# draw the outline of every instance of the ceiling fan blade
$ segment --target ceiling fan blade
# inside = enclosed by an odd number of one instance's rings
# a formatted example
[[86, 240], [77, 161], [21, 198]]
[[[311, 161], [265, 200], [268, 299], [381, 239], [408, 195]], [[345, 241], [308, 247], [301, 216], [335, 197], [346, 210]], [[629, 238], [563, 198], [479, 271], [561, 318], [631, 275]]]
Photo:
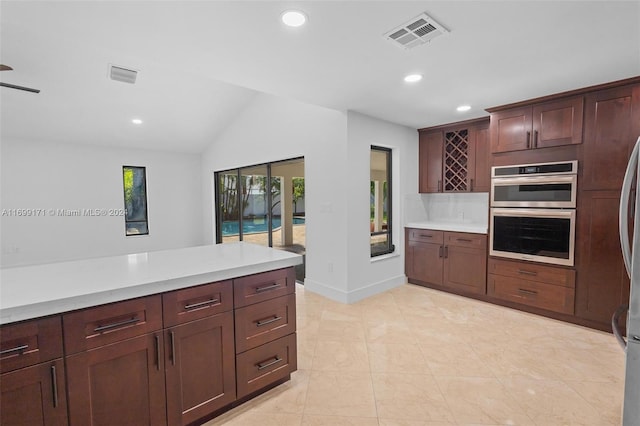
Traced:
[[0, 64], [0, 71], [14, 70], [13, 69], [13, 68], [9, 66], [2, 64]]
[[40, 93], [40, 91], [39, 89], [35, 89], [22, 86], [14, 85], [0, 82], [0, 86], [20, 90], [36, 93]]

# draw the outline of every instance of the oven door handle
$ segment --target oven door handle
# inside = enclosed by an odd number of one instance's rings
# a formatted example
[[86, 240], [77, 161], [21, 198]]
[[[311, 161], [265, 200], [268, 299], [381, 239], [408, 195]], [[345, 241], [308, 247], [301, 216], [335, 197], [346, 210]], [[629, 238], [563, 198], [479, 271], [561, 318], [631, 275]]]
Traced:
[[631, 195], [631, 189], [633, 181], [638, 165], [638, 156], [640, 148], [640, 136], [634, 147], [629, 160], [625, 174], [621, 191], [619, 215], [619, 231], [623, 257], [627, 273], [631, 278], [631, 250], [629, 238], [629, 203]]
[[552, 176], [545, 175], [537, 176], [529, 176], [507, 177], [493, 177], [493, 186], [505, 186], [512, 185], [535, 184], [537, 183], [542, 184], [556, 184], [571, 183], [575, 184], [577, 181], [577, 174], [566, 174], [568, 175]]

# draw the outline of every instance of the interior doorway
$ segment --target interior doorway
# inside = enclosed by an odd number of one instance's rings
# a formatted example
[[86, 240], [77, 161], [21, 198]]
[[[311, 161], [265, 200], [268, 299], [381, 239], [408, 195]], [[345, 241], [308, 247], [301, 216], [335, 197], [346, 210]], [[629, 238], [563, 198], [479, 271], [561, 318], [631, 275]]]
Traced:
[[303, 256], [303, 264], [296, 267], [296, 278], [299, 282], [304, 283], [306, 258], [306, 230], [304, 157], [279, 161], [215, 172], [216, 242], [221, 243], [236, 241], [244, 241], [293, 252]]

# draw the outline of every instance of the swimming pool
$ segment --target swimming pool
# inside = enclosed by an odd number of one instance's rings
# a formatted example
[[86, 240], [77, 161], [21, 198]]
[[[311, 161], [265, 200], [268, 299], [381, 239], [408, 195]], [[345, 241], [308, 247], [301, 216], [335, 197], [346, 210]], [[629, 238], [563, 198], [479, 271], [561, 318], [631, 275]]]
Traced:
[[[243, 219], [242, 223], [243, 225], [243, 234], [266, 232], [268, 228], [268, 223], [266, 218], [255, 218], [253, 219]], [[239, 232], [238, 221], [224, 221], [222, 224], [222, 236], [237, 235]], [[281, 225], [281, 217], [272, 217], [272, 229], [278, 229]], [[293, 224], [304, 224], [306, 219], [302, 217], [293, 217]]]

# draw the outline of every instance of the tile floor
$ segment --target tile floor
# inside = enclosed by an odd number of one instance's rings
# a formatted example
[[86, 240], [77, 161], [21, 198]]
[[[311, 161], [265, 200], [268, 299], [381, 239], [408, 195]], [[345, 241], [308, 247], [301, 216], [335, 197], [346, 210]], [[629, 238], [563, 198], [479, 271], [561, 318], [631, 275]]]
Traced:
[[589, 425], [600, 426], [620, 424], [624, 371], [624, 356], [612, 335], [549, 319], [417, 286], [407, 284], [398, 288], [351, 305], [337, 303], [297, 287], [298, 368], [290, 381], [209, 422], [206, 426], [225, 425], [287, 426], [292, 425], [414, 426], [423, 425]]

